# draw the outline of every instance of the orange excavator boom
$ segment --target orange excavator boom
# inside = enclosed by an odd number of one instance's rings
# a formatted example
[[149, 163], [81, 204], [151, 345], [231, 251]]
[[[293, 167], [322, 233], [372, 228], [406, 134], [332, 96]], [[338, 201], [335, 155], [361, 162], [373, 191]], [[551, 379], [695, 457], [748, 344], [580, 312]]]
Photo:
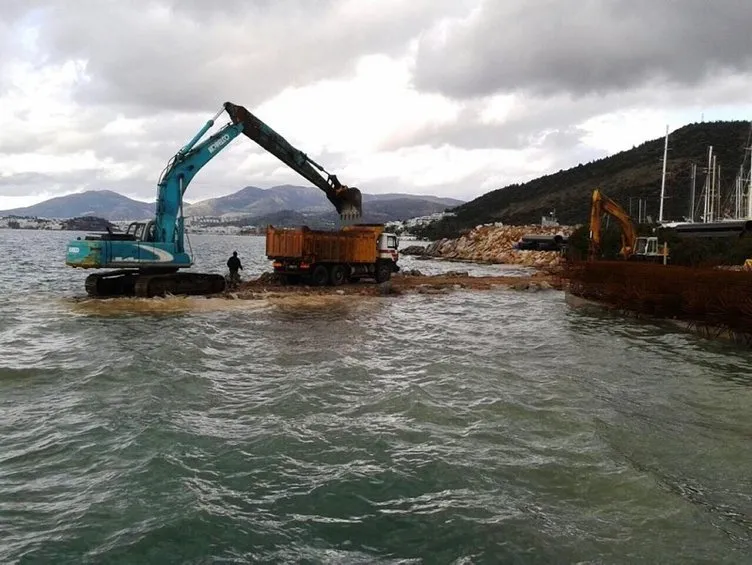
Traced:
[[621, 240], [622, 246], [620, 251], [620, 255], [627, 259], [635, 253], [635, 245], [637, 238], [637, 232], [627, 212], [614, 201], [603, 194], [598, 188], [593, 191], [592, 199], [590, 221], [590, 258], [594, 259], [600, 254], [601, 236], [601, 220], [604, 213], [606, 213], [613, 217], [618, 223], [621, 229]]

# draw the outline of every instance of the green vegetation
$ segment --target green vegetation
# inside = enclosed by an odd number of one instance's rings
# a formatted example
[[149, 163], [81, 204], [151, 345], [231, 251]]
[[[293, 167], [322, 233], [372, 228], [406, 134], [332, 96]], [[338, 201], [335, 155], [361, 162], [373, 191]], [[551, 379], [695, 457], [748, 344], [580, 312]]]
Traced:
[[[647, 214], [656, 220], [658, 215], [664, 142], [661, 137], [614, 155], [539, 178], [523, 184], [515, 184], [493, 191], [454, 209], [457, 217], [445, 218], [423, 231], [432, 238], [455, 237], [462, 231], [479, 224], [501, 221], [507, 224], [539, 223], [542, 216], [555, 209], [560, 222], [569, 225], [583, 224], [588, 222], [592, 192], [597, 186], [629, 212], [631, 197], [633, 206], [632, 214], [636, 216], [637, 200], [642, 199], [647, 205]], [[704, 181], [703, 169], [707, 162], [708, 146], [712, 145], [718, 162], [721, 166], [722, 191], [725, 195], [732, 189], [735, 175], [744, 159], [744, 150], [751, 129], [748, 121], [718, 122], [688, 124], [670, 134], [666, 182], [665, 218], [679, 220], [688, 216], [691, 187], [691, 163], [697, 163], [696, 193], [698, 197]]]
[[670, 264], [697, 267], [712, 267], [721, 265], [732, 266], [742, 266], [745, 260], [752, 257], [752, 238], [746, 237], [704, 238], [679, 238], [673, 230], [666, 229], [659, 232], [658, 236], [660, 242], [666, 241], [669, 246]]

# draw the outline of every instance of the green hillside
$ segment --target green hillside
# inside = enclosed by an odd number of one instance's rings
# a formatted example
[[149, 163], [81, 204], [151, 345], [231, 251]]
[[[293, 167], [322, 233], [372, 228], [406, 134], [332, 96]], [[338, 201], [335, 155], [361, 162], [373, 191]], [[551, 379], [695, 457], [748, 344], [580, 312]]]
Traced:
[[[646, 199], [648, 214], [656, 221], [658, 215], [664, 145], [662, 137], [608, 157], [535, 179], [523, 184], [516, 184], [492, 191], [453, 210], [457, 215], [434, 224], [426, 235], [432, 237], [454, 237], [462, 230], [483, 223], [500, 221], [509, 224], [539, 223], [542, 216], [555, 209], [560, 222], [571, 225], [588, 222], [590, 200], [593, 189], [597, 187], [629, 211], [629, 199], [632, 198], [633, 216], [637, 216], [637, 198]], [[750, 121], [720, 121], [690, 124], [670, 133], [664, 208], [664, 219], [682, 220], [689, 212], [689, 201], [691, 190], [691, 163], [697, 163], [697, 176], [696, 193], [699, 198], [704, 180], [703, 168], [707, 165], [708, 146], [712, 145], [721, 169], [722, 194], [726, 195], [733, 191], [735, 177], [744, 158], [744, 149], [749, 143]]]

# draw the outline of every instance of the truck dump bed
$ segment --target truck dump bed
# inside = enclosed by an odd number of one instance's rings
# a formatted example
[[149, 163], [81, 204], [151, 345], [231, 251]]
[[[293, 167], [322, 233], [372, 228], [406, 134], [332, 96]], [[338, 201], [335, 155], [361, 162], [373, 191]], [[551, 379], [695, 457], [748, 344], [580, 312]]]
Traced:
[[266, 256], [272, 260], [295, 260], [311, 264], [324, 262], [335, 263], [374, 263], [377, 258], [377, 238], [383, 230], [383, 226], [356, 225], [347, 227], [337, 231], [312, 230], [304, 226], [299, 228], [276, 228], [268, 225], [266, 237]]

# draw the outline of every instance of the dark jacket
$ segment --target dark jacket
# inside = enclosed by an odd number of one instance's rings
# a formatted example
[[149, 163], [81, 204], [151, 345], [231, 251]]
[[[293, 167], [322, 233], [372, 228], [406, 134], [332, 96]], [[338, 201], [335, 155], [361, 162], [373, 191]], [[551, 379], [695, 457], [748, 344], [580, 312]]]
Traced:
[[236, 271], [239, 269], [243, 270], [243, 268], [240, 261], [238, 257], [234, 256], [232, 256], [228, 259], [227, 264], [228, 268], [232, 271]]

